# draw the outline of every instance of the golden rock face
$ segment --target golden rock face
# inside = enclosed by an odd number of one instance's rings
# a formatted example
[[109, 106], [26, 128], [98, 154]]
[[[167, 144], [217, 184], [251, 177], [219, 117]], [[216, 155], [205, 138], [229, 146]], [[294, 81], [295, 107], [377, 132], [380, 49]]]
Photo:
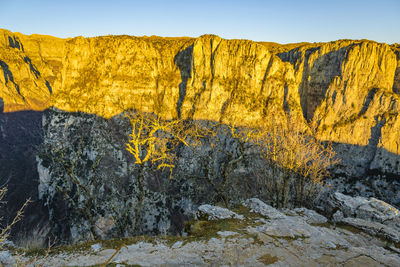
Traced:
[[33, 42], [27, 42], [28, 46], [27, 48], [22, 40], [23, 35], [18, 34], [13, 34], [5, 30], [0, 32], [0, 65], [1, 69], [0, 78], [0, 97], [4, 103], [3, 112], [9, 112], [23, 110], [41, 110], [47, 108], [50, 102], [50, 97], [52, 89], [50, 83], [44, 78], [42, 68], [38, 68], [35, 62], [38, 60], [32, 60], [28, 53], [24, 53]]
[[217, 36], [207, 35], [196, 38], [178, 38], [111, 36], [88, 38], [79, 37], [66, 39], [37, 35], [26, 36], [0, 29], [0, 111], [3, 102], [3, 113], [24, 110], [42, 110], [52, 106], [67, 111], [79, 111], [96, 114], [108, 118], [130, 108], [157, 113], [166, 118], [178, 117], [210, 120], [256, 126], [261, 120], [271, 119], [285, 121], [288, 113], [301, 123], [313, 119], [319, 123], [318, 134], [321, 139], [350, 144], [366, 146], [374, 139], [379, 139], [377, 146], [396, 154], [400, 154], [400, 46], [383, 44], [365, 40], [343, 40], [327, 43], [304, 43], [284, 45], [238, 40], [226, 40]]

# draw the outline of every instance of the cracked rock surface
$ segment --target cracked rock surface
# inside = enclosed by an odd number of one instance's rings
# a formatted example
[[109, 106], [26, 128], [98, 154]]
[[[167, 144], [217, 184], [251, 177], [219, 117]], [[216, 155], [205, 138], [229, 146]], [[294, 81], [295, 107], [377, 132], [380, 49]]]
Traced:
[[398, 209], [383, 201], [373, 198], [368, 199], [363, 197], [352, 197], [336, 192], [334, 192], [327, 201], [327, 211], [332, 213], [335, 212], [332, 216], [334, 222], [349, 225], [374, 235], [380, 236], [395, 242], [400, 242], [400, 215]]
[[[302, 209], [279, 211], [257, 199], [250, 199], [244, 203], [248, 208], [233, 211], [244, 219], [215, 219], [209, 222], [215, 228], [207, 228], [209, 237], [197, 237], [189, 235], [173, 242], [165, 237], [156, 237], [150, 241], [143, 241], [127, 245], [118, 251], [114, 248], [97, 245], [99, 250], [92, 250], [69, 253], [65, 252], [59, 252], [46, 258], [35, 258], [35, 264], [42, 263], [46, 266], [89, 266], [106, 262], [116, 253], [111, 262], [122, 266], [136, 264], [143, 266], [288, 266], [400, 266], [400, 254], [397, 243], [375, 237], [351, 227], [344, 227], [334, 226], [326, 222], [326, 218], [313, 211]], [[220, 210], [216, 206], [206, 205], [208, 210]], [[31, 260], [27, 257], [19, 256], [19, 260]], [[221, 227], [229, 225], [229, 229]]]

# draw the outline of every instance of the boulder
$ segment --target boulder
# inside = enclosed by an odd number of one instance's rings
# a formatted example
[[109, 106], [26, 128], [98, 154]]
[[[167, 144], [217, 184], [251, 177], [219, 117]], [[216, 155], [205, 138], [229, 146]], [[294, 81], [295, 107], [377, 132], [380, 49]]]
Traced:
[[259, 214], [267, 218], [272, 220], [275, 219], [283, 219], [287, 217], [286, 215], [269, 205], [256, 198], [252, 198], [242, 202], [243, 206], [250, 208], [250, 212], [254, 212]]
[[357, 218], [344, 218], [340, 221], [343, 223], [350, 225], [370, 234], [379, 236], [397, 243], [400, 242], [400, 230], [397, 226], [397, 229], [377, 222], [373, 222]]
[[196, 214], [196, 218], [199, 219], [215, 220], [228, 219], [237, 219], [242, 220], [244, 219], [243, 215], [239, 215], [236, 213], [228, 209], [220, 207], [207, 204], [205, 204], [198, 207], [198, 210]]
[[14, 266], [16, 265], [16, 261], [15, 260], [9, 251], [0, 251], [0, 266], [6, 266], [4, 267], [10, 266]]
[[272, 220], [261, 225], [255, 227], [253, 232], [259, 232], [273, 237], [290, 238], [294, 239], [299, 238], [309, 238], [315, 233], [315, 229], [309, 225], [309, 224], [302, 220], [299, 220], [296, 218], [287, 217], [283, 219], [278, 219]]
[[331, 195], [330, 200], [328, 200], [328, 204], [332, 210], [340, 210], [345, 217], [354, 217], [373, 221], [384, 222], [390, 220], [395, 220], [399, 218], [399, 210], [387, 203], [383, 201], [373, 198], [368, 199], [363, 197], [353, 197], [336, 192]]
[[312, 210], [305, 208], [301, 207], [303, 208], [296, 208], [285, 213], [288, 215], [295, 216], [299, 216], [303, 218], [308, 224], [323, 224], [328, 222], [328, 219], [322, 215], [313, 210]]
[[343, 223], [355, 227], [368, 233], [382, 237], [395, 242], [400, 242], [400, 218], [398, 209], [383, 201], [373, 198], [368, 199], [363, 197], [353, 197], [345, 195], [341, 193], [335, 192], [328, 198], [326, 211], [336, 211], [331, 215], [333, 222]]

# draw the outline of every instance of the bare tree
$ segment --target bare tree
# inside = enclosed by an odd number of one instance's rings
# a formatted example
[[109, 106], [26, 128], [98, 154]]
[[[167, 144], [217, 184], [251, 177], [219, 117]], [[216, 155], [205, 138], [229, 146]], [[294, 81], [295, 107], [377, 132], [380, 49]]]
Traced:
[[215, 201], [222, 201], [225, 206], [229, 207], [229, 197], [227, 194], [227, 186], [231, 183], [234, 173], [251, 157], [252, 147], [254, 147], [254, 143], [250, 141], [256, 131], [251, 129], [237, 127], [233, 124], [226, 125], [218, 123], [202, 122], [197, 122], [191, 121], [191, 141], [188, 146], [191, 150], [193, 154], [198, 160], [200, 166], [200, 170], [193, 170], [189, 175], [201, 180], [205, 180], [211, 187], [215, 194]]
[[[0, 248], [2, 248], [13, 226], [21, 220], [23, 215], [23, 210], [26, 208], [30, 201], [30, 199], [28, 199], [28, 201], [27, 199], [21, 208], [20, 208], [15, 216], [9, 224], [0, 227]], [[7, 192], [7, 187], [4, 187], [0, 188], [0, 205], [5, 203], [2, 201], [5, 196]], [[0, 222], [1, 220], [3, 218], [0, 218]]]
[[138, 201], [135, 208], [136, 214], [136, 232], [140, 233], [142, 225], [142, 209], [145, 193], [144, 181], [146, 168], [154, 168], [161, 171], [169, 170], [170, 174], [170, 178], [172, 178], [172, 170], [174, 169], [176, 157], [174, 150], [180, 143], [188, 146], [187, 139], [189, 132], [185, 128], [184, 121], [180, 120], [165, 120], [155, 115], [136, 112], [132, 112], [126, 115], [130, 120], [132, 126], [132, 130], [129, 136], [129, 141], [126, 145], [126, 149], [132, 154], [135, 160], [135, 164], [139, 166], [136, 179], [138, 184]]
[[261, 128], [260, 134], [256, 137], [256, 141], [259, 145], [262, 158], [266, 160], [267, 165], [260, 166], [257, 171], [262, 174], [267, 181], [266, 185], [269, 192], [274, 198], [273, 203], [278, 207], [287, 207], [289, 201], [292, 201], [294, 205], [303, 205], [305, 201], [310, 199], [317, 185], [321, 185], [324, 179], [329, 173], [329, 167], [334, 165], [339, 162], [333, 149], [330, 144], [324, 144], [314, 137], [311, 130], [304, 127], [289, 117], [286, 124], [278, 123], [272, 120]]

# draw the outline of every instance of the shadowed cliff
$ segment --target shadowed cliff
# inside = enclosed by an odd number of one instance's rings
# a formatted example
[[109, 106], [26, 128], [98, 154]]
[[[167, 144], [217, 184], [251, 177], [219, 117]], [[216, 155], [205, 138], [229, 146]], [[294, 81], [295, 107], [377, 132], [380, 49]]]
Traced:
[[39, 146], [43, 143], [42, 112], [32, 111], [20, 111], [0, 114], [0, 187], [7, 186], [8, 191], [4, 200], [8, 203], [0, 209], [0, 215], [4, 220], [2, 223], [11, 221], [16, 213], [28, 198], [32, 200], [25, 211], [24, 219], [14, 228], [13, 235], [17, 235], [18, 239], [22, 242], [27, 238], [29, 232], [44, 230], [43, 236], [47, 235], [46, 226], [48, 222], [48, 210], [44, 207], [44, 203], [39, 198], [38, 190], [39, 182], [39, 178], [36, 159]]
[[[183, 231], [184, 222], [191, 218], [194, 207], [202, 203], [228, 203], [232, 205], [250, 197], [258, 197], [273, 202], [274, 198], [266, 186], [269, 179], [258, 171], [269, 163], [257, 156], [256, 147], [241, 151], [241, 144], [227, 131], [213, 132], [219, 141], [213, 142], [211, 138], [191, 148], [183, 145], [172, 148], [176, 160], [171, 179], [170, 173], [160, 171], [151, 163], [145, 165], [135, 164], [135, 157], [125, 149], [132, 126], [128, 117], [121, 114], [108, 119], [95, 115], [78, 112], [65, 112], [53, 108], [44, 112], [43, 117], [44, 142], [38, 155], [38, 169], [41, 183], [35, 189], [48, 206], [54, 234], [62, 240], [78, 241], [90, 238], [91, 232], [103, 238], [147, 234], [177, 234]], [[368, 165], [370, 158], [365, 158], [368, 147], [345, 144], [335, 144], [336, 149], [343, 160], [333, 171], [333, 179], [323, 179], [329, 185], [348, 194], [379, 198], [395, 205], [400, 205], [399, 188], [399, 175], [387, 174]], [[377, 153], [386, 153], [395, 160], [400, 161], [399, 156], [378, 148]], [[237, 161], [237, 165], [225, 175], [229, 162]], [[358, 176], [352, 176], [347, 173], [362, 173], [362, 179]], [[312, 206], [314, 198], [306, 203]], [[90, 224], [96, 226], [91, 229]], [[87, 214], [88, 209], [92, 214]]]

